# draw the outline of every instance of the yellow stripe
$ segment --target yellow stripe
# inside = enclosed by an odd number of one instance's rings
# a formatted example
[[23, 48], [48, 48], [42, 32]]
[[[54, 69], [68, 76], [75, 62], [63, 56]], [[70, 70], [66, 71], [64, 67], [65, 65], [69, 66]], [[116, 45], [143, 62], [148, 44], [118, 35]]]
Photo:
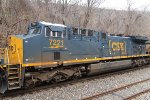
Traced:
[[[118, 56], [112, 57], [98, 58], [91, 58], [87, 59], [73, 60], [63, 61], [64, 64], [77, 63], [89, 62], [100, 61], [110, 60], [121, 59], [129, 58], [142, 57], [150, 56], [150, 54], [143, 54], [145, 55], [140, 55], [126, 56]], [[55, 65], [59, 63], [60, 62], [43, 62], [39, 63], [34, 63], [22, 64], [22, 67], [34, 66], [38, 66], [51, 65]]]
[[33, 66], [39, 66], [50, 65], [54, 65], [58, 63], [56, 62], [43, 62], [39, 63], [34, 63], [22, 64], [22, 67]]
[[122, 56], [108, 57], [102, 58], [98, 58], [92, 59], [94, 58], [90, 59], [76, 60], [72, 60], [62, 62], [64, 63], [74, 63], [77, 62], [75, 63], [80, 62], [85, 62], [94, 61], [98, 61], [111, 60], [119, 59], [132, 58], [139, 57], [150, 56], [150, 55], [134, 55], [132, 56]]

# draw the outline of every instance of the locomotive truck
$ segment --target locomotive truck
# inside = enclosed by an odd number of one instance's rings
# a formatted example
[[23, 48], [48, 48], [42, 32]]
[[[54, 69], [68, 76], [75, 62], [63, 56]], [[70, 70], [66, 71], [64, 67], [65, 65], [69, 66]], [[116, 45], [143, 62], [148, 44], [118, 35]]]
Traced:
[[15, 35], [10, 35], [7, 40], [8, 40], [7, 46], [0, 49], [0, 92], [5, 93], [6, 91], [16, 89], [36, 86], [44, 82], [52, 83], [59, 82], [70, 79], [75, 79], [84, 76], [92, 75], [96, 73], [101, 73], [112, 70], [130, 67], [140, 66], [146, 64], [150, 61], [150, 55], [146, 53], [146, 43], [148, 40], [148, 38], [140, 36], [116, 36], [107, 34], [107, 33], [95, 31], [90, 29], [84, 29], [67, 26], [60, 24], [56, 24], [42, 21], [40, 22], [35, 22], [30, 24], [28, 28], [28, 33], [20, 35], [19, 34]]

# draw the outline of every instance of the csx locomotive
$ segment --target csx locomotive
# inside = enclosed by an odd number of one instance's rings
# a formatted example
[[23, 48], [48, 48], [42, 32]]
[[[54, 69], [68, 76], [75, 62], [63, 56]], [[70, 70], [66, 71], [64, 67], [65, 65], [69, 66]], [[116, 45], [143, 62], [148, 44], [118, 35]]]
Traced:
[[52, 83], [59, 82], [69, 79], [73, 79], [94, 74], [121, 68], [124, 68], [134, 66], [139, 66], [148, 63], [150, 56], [149, 54], [146, 54], [146, 42], [149, 40], [145, 37], [137, 36], [118, 36], [108, 35], [107, 33], [95, 31], [94, 30], [77, 28], [67, 26], [60, 24], [55, 24], [41, 21], [43, 22], [34, 22], [29, 25], [27, 34], [19, 35], [10, 35], [8, 38], [8, 42], [6, 47], [0, 49], [1, 53], [0, 54], [0, 92], [4, 93], [8, 90], [10, 90], [27, 87], [32, 87], [41, 83], [46, 82]]

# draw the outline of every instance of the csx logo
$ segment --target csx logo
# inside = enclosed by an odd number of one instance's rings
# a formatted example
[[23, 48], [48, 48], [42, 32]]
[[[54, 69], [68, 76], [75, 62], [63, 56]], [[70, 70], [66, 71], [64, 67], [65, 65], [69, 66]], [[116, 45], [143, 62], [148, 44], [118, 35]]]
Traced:
[[125, 43], [123, 42], [112, 42], [112, 50], [115, 51], [125, 51]]

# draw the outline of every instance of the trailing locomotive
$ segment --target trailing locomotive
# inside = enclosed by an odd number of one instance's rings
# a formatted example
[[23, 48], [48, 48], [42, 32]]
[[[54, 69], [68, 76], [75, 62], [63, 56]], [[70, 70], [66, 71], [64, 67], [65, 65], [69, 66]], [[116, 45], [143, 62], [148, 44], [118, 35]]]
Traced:
[[150, 54], [146, 54], [146, 42], [149, 40], [145, 37], [137, 36], [116, 36], [108, 35], [107, 33], [99, 32], [93, 30], [68, 27], [64, 25], [58, 24], [54, 24], [46, 22], [36, 22], [30, 24], [28, 30], [27, 34], [21, 35], [11, 35], [8, 39], [8, 44], [5, 48], [1, 48], [1, 52], [0, 59], [1, 62], [0, 67], [0, 92], [4, 93], [8, 90], [18, 89], [19, 88], [30, 87], [34, 86], [43, 82], [49, 82], [51, 83], [63, 81], [68, 79], [72, 79], [93, 74], [97, 73], [101, 73], [107, 71], [120, 68], [124, 68], [134, 66], [138, 66], [149, 63]]

